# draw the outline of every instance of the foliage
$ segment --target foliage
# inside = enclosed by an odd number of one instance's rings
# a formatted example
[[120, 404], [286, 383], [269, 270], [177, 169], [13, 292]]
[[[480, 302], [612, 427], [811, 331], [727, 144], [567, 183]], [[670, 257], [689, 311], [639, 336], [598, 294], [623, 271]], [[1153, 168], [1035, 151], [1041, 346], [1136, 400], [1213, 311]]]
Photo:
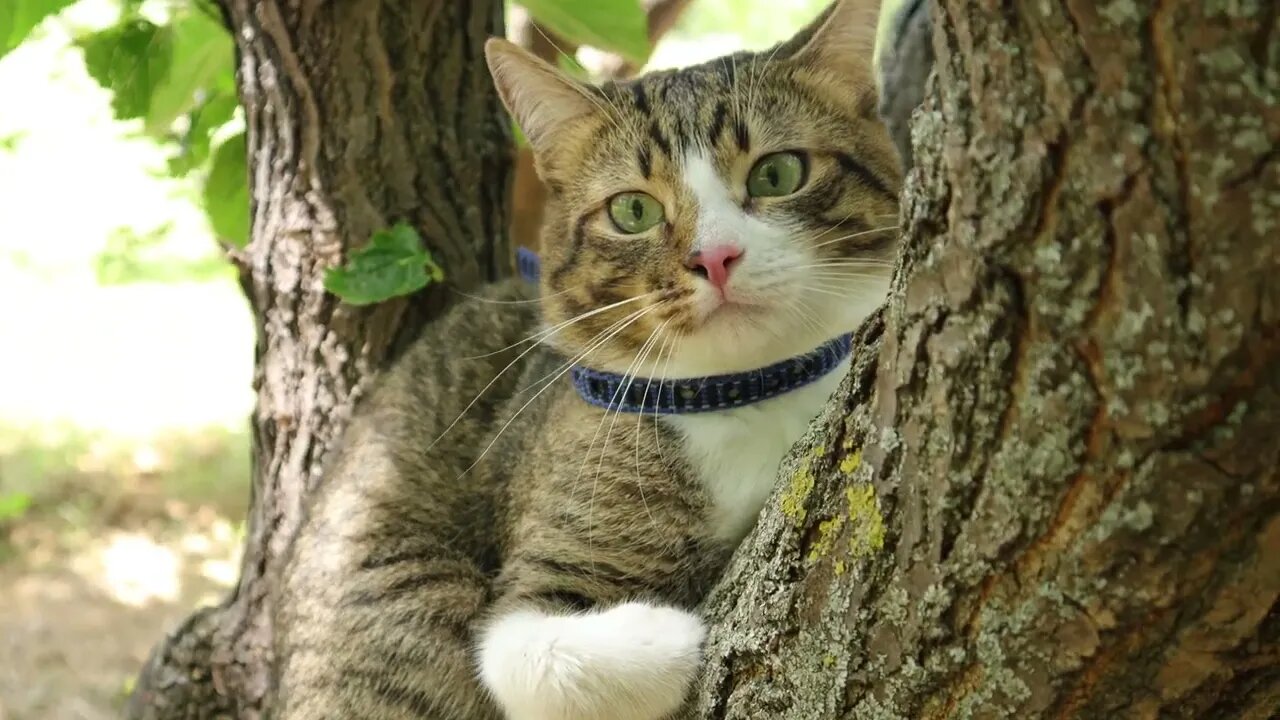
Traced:
[[93, 258], [93, 268], [98, 285], [109, 286], [145, 282], [164, 282], [203, 281], [231, 274], [232, 268], [215, 255], [192, 258], [176, 257], [163, 251], [163, 245], [172, 228], [172, 223], [165, 223], [142, 233], [128, 227], [118, 227], [109, 234], [105, 247]]
[[4, 0], [0, 5], [0, 58], [22, 43], [32, 31], [43, 19], [60, 11], [73, 2], [73, 0]]
[[216, 235], [242, 247], [247, 244], [250, 228], [246, 160], [247, 152], [245, 134], [241, 132], [221, 143], [213, 153], [211, 165], [205, 184], [203, 197], [204, 206]]
[[168, 170], [175, 177], [199, 170], [203, 180], [204, 207], [216, 236], [240, 247], [248, 242], [248, 207], [247, 174], [243, 135], [234, 136], [212, 151], [214, 139], [231, 131], [237, 103], [234, 80], [234, 45], [212, 5], [203, 0], [173, 6], [165, 22], [142, 15], [138, 3], [126, 1], [116, 25], [77, 38], [90, 76], [112, 93], [112, 112], [118, 120], [141, 120], [145, 133], [172, 150]]
[[646, 13], [636, 0], [522, 0], [522, 4], [539, 23], [563, 37], [578, 44], [615, 52], [630, 61], [641, 64], [648, 58], [649, 50]]
[[[238, 101], [234, 78], [234, 42], [212, 0], [176, 0], [159, 11], [138, 0], [120, 0], [120, 16], [114, 25], [77, 38], [89, 74], [112, 94], [112, 108], [116, 119], [139, 121], [144, 133], [170, 150], [168, 172], [177, 178], [191, 174], [201, 179], [203, 206], [215, 235], [222, 241], [242, 248], [250, 238], [250, 215], [246, 138], [237, 118]], [[350, 265], [331, 274], [325, 284], [350, 303], [363, 304], [418, 290], [440, 274], [415, 232], [406, 225], [376, 234], [367, 247], [353, 257]], [[647, 20], [639, 0], [521, 0], [537, 21], [574, 43], [614, 52], [640, 64], [648, 57]], [[71, 4], [73, 0], [0, 0], [0, 57], [31, 35], [39, 23]], [[104, 272], [111, 277], [131, 276], [138, 269], [111, 252]]]
[[17, 493], [0, 494], [0, 523], [9, 520], [21, 519], [26, 513], [30, 507], [32, 502], [32, 497], [27, 493], [15, 492]]
[[443, 280], [443, 272], [423, 246], [418, 232], [408, 224], [399, 223], [390, 229], [376, 232], [367, 245], [352, 254], [346, 267], [329, 269], [324, 280], [326, 289], [353, 305], [367, 305], [415, 292], [433, 282]]

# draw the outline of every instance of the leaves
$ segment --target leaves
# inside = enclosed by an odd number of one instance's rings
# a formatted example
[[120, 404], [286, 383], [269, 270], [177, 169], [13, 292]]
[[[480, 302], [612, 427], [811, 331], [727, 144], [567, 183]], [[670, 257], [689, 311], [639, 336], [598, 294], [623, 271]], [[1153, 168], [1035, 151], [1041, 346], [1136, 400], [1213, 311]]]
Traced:
[[638, 0], [519, 0], [537, 21], [561, 36], [578, 44], [615, 52], [633, 63], [644, 64], [650, 52], [646, 14]]
[[36, 26], [45, 18], [58, 12], [71, 4], [75, 0], [3, 0], [0, 4], [0, 58], [22, 43]]
[[250, 226], [249, 211], [248, 178], [246, 162], [246, 142], [244, 133], [239, 133], [224, 141], [214, 150], [211, 168], [205, 183], [203, 194], [204, 208], [215, 233], [219, 238], [242, 248], [248, 243]]
[[417, 232], [411, 225], [401, 222], [389, 229], [376, 232], [368, 244], [351, 255], [345, 267], [328, 269], [324, 282], [326, 289], [353, 305], [366, 305], [381, 302], [391, 298], [410, 294], [443, 279], [443, 272], [424, 248]]
[[234, 94], [234, 45], [229, 33], [212, 18], [201, 12], [184, 12], [168, 28], [172, 53], [169, 63], [169, 71], [153, 85], [146, 121], [148, 131], [158, 135], [168, 131], [178, 117], [189, 112], [211, 93]]
[[129, 119], [147, 116], [155, 89], [164, 79], [169, 70], [173, 56], [173, 33], [171, 27], [160, 27], [140, 17], [83, 37], [78, 42], [83, 50], [87, 71], [98, 83], [113, 92], [112, 105], [116, 119]]
[[0, 494], [0, 522], [11, 520], [21, 519], [31, 507], [32, 503], [32, 497], [28, 494], [24, 493]]
[[232, 93], [216, 92], [188, 113], [188, 121], [186, 130], [176, 136], [177, 144], [177, 153], [169, 158], [168, 169], [170, 174], [175, 177], [185, 176], [189, 172], [204, 165], [209, 158], [211, 141], [214, 134], [231, 120], [239, 103], [237, 97]]

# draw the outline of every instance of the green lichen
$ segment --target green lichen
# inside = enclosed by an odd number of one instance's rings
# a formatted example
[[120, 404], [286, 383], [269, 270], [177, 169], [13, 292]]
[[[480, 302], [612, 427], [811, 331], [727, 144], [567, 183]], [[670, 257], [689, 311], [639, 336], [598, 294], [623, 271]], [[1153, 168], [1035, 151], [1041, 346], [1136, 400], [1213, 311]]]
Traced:
[[885, 528], [878, 497], [873, 486], [868, 483], [859, 483], [846, 489], [846, 498], [848, 502], [851, 532], [850, 543], [850, 553], [856, 558], [866, 557], [884, 548]]
[[826, 449], [822, 446], [816, 446], [792, 476], [787, 488], [781, 496], [780, 509], [798, 527], [802, 527], [807, 516], [807, 501], [815, 485], [815, 478], [811, 469], [812, 459], [823, 455]]
[[836, 539], [843, 528], [846, 518], [842, 515], [838, 515], [830, 519], [822, 521], [818, 527], [818, 539], [813, 545], [808, 556], [809, 562], [815, 562], [819, 559], [828, 555], [834, 547]]
[[848, 475], [853, 473], [861, 464], [862, 455], [860, 450], [856, 450], [845, 457], [841, 462], [839, 468], [841, 473]]

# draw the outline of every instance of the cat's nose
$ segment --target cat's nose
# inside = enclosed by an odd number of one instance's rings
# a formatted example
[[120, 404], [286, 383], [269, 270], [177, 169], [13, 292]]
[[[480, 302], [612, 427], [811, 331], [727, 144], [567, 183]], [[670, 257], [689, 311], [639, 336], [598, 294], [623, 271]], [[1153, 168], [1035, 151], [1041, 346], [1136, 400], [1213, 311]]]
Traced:
[[695, 273], [705, 278], [716, 288], [722, 290], [727, 283], [731, 269], [743, 255], [743, 250], [735, 245], [729, 244], [723, 244], [690, 253], [684, 265]]

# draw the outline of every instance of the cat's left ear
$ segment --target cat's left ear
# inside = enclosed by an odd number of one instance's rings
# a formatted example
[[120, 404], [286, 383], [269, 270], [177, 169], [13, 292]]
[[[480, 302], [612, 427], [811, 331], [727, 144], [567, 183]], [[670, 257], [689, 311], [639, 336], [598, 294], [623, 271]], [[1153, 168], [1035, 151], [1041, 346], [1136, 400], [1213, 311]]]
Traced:
[[559, 138], [599, 110], [590, 95], [593, 91], [546, 62], [506, 39], [492, 38], [485, 43], [485, 56], [495, 85], [504, 104], [516, 120], [537, 155], [548, 153]]
[[873, 78], [872, 65], [876, 42], [877, 26], [881, 4], [880, 0], [835, 0], [832, 4], [812, 23], [790, 40], [784, 54], [791, 61], [822, 72], [870, 82]]

